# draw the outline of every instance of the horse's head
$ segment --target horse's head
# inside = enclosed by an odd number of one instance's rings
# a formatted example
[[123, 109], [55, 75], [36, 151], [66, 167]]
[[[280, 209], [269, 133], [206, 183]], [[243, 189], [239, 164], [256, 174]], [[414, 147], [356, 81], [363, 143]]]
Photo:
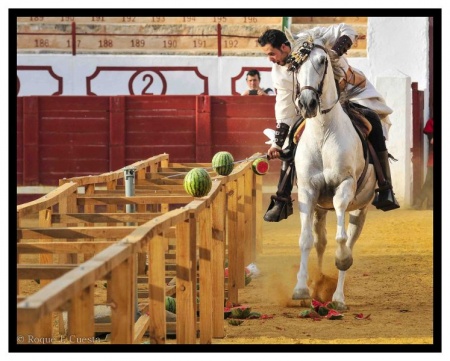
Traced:
[[[333, 73], [329, 68], [330, 62], [328, 53], [325, 47], [320, 44], [314, 43], [312, 39], [303, 42], [299, 48], [291, 54], [290, 70], [294, 72], [297, 82], [296, 86], [298, 90], [297, 95], [297, 104], [304, 118], [311, 118], [317, 116], [319, 110], [323, 114], [327, 113], [336, 103], [337, 96], [335, 90], [332, 95], [324, 93], [332, 88], [327, 85], [330, 81], [335, 88]], [[326, 107], [334, 101], [330, 109], [323, 109], [323, 103]]]

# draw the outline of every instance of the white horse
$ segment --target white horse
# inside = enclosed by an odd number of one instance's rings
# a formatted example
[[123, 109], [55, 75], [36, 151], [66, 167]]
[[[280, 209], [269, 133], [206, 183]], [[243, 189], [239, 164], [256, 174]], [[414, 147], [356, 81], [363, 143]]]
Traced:
[[[372, 164], [366, 165], [362, 142], [349, 118], [340, 104], [329, 53], [321, 43], [311, 38], [309, 42], [304, 42], [297, 55], [297, 67], [294, 72], [298, 85], [297, 104], [306, 123], [296, 151], [295, 160], [301, 228], [299, 242], [301, 253], [300, 266], [292, 298], [296, 300], [311, 298], [307, 284], [308, 276], [308, 258], [314, 244], [318, 257], [319, 272], [322, 272], [322, 261], [327, 242], [326, 233], [326, 217], [328, 210], [335, 210], [337, 218], [335, 264], [339, 271], [337, 287], [331, 299], [339, 309], [346, 309], [344, 293], [344, 282], [346, 270], [353, 264], [352, 249], [362, 230], [368, 209], [375, 194], [376, 178]], [[345, 212], [351, 213], [347, 231], [345, 227]]]

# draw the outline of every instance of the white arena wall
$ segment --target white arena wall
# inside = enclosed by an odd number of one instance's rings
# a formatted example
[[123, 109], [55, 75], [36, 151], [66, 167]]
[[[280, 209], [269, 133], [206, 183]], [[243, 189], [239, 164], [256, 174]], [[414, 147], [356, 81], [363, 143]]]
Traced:
[[[245, 73], [250, 68], [259, 68], [262, 76], [262, 86], [272, 88], [270, 73], [271, 64], [263, 54], [259, 57], [209, 56], [198, 56], [118, 55], [81, 55], [45, 54], [17, 54], [17, 67], [18, 96], [39, 95], [113, 95], [146, 94], [188, 95], [192, 94], [231, 95], [245, 91]], [[389, 132], [388, 149], [399, 161], [391, 165], [395, 191], [400, 202], [409, 205], [411, 201], [411, 156], [410, 152], [412, 136], [411, 131], [412, 116], [411, 111], [411, 82], [417, 82], [419, 89], [424, 91], [425, 106], [424, 119], [428, 119], [430, 112], [428, 108], [429, 89], [428, 36], [428, 17], [385, 18], [369, 18], [367, 34], [367, 58], [349, 58], [350, 64], [363, 71], [384, 97], [387, 103], [394, 111], [390, 118], [393, 124]]]

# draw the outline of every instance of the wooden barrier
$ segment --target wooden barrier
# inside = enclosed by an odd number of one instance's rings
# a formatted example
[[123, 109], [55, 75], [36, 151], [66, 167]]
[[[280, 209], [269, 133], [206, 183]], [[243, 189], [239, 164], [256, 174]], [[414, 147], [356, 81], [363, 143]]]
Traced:
[[[244, 159], [250, 154], [265, 151], [267, 138], [263, 133], [264, 128], [273, 128], [275, 124], [274, 111], [275, 97], [208, 96], [200, 95], [177, 96], [173, 95], [131, 96], [57, 96], [18, 97], [17, 140], [17, 186], [31, 186], [38, 185], [57, 186], [60, 179], [112, 171], [146, 158], [148, 154], [170, 153], [172, 162], [188, 164], [210, 162], [214, 154], [224, 150], [230, 152], [235, 159]], [[264, 177], [265, 185], [277, 185], [280, 166], [278, 162], [271, 162], [269, 174]]]
[[[131, 164], [136, 171], [134, 196], [124, 197], [124, 170], [119, 170], [94, 176], [63, 179], [58, 188], [38, 200], [17, 206], [18, 295], [17, 318], [18, 343], [53, 343], [56, 339], [53, 327], [53, 315], [67, 312], [69, 338], [65, 342], [76, 343], [96, 343], [95, 332], [111, 332], [111, 343], [140, 343], [147, 334], [151, 343], [165, 344], [168, 330], [176, 331], [176, 342], [182, 344], [196, 344], [199, 331], [201, 344], [211, 343], [213, 337], [224, 337], [224, 318], [223, 309], [225, 298], [234, 303], [238, 303], [238, 289], [245, 286], [245, 264], [255, 260], [256, 253], [261, 250], [261, 177], [254, 174], [251, 165], [255, 155], [239, 163], [229, 176], [220, 176], [210, 169], [210, 164], [170, 164], [168, 155], [164, 154]], [[207, 196], [198, 199], [186, 195], [182, 184], [185, 172], [197, 166], [207, 167], [213, 179], [213, 187]], [[107, 301], [103, 303], [111, 308], [111, 323], [99, 325], [94, 322], [94, 297], [99, 280], [107, 285]], [[165, 295], [175, 295], [177, 304], [176, 325], [166, 322]], [[21, 293], [20, 282], [27, 279], [40, 280], [42, 288], [28, 296]], [[148, 259], [148, 275], [139, 271], [139, 254], [145, 254]], [[137, 204], [143, 206], [135, 213], [126, 213], [125, 204]], [[39, 263], [24, 263], [22, 259], [36, 254], [41, 255]], [[224, 278], [224, 266], [227, 259], [229, 269], [228, 290]], [[39, 215], [38, 226], [27, 224], [27, 218]], [[148, 294], [137, 287], [147, 280]], [[63, 319], [59, 317], [61, 334]], [[174, 282], [167, 282], [174, 275]]]

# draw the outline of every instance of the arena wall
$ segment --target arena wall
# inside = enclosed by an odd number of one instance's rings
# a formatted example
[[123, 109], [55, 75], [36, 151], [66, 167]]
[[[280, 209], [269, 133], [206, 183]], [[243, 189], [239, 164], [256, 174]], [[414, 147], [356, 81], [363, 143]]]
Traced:
[[[17, 97], [23, 97], [41, 95], [76, 96], [174, 95], [194, 96], [199, 95], [224, 96], [239, 95], [245, 88], [245, 75], [248, 70], [254, 68], [259, 69], [262, 75], [262, 86], [273, 88], [270, 75], [271, 64], [264, 55], [255, 53], [246, 56], [185, 55], [104, 54], [38, 54], [19, 52], [17, 56]], [[382, 18], [374, 18], [368, 17], [367, 27], [360, 31], [365, 33], [364, 45], [367, 52], [349, 53], [349, 63], [364, 72], [373, 84], [383, 84], [379, 90], [388, 104], [394, 109], [392, 132], [388, 142], [388, 148], [396, 151], [401, 148], [401, 159], [405, 161], [405, 169], [398, 171], [398, 165], [393, 166], [392, 172], [397, 192], [406, 200], [410, 199], [411, 167], [408, 151], [412, 147], [411, 126], [412, 113], [407, 104], [411, 98], [411, 87], [394, 85], [399, 74], [405, 77], [400, 82], [417, 82], [419, 89], [424, 92], [425, 98], [423, 113], [425, 121], [431, 112], [428, 106], [429, 88], [429, 66], [427, 54], [428, 44], [428, 17]], [[252, 114], [257, 109], [249, 103], [241, 114]], [[405, 93], [399, 96], [391, 89], [402, 89]], [[394, 74], [392, 80], [386, 79], [386, 74]], [[270, 128], [276, 123], [272, 120], [267, 122]], [[271, 110], [266, 117], [273, 117]], [[425, 49], [418, 53], [417, 48]], [[270, 183], [270, 187], [274, 188], [275, 184]], [[300, 29], [293, 27], [293, 32]]]

